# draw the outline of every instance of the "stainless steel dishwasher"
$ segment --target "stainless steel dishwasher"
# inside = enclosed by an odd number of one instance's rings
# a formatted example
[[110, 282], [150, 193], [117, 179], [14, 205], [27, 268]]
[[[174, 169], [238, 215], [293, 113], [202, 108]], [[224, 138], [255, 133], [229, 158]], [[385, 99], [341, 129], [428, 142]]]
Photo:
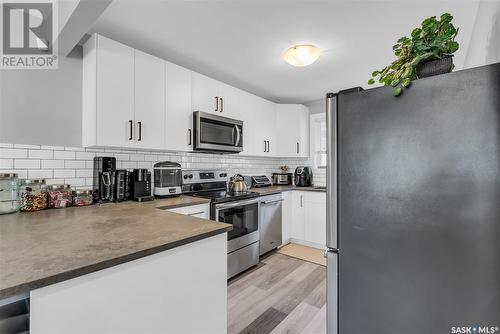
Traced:
[[260, 234], [260, 256], [280, 246], [282, 242], [282, 201], [283, 201], [281, 193], [279, 194], [269, 195], [261, 197], [260, 208], [260, 224], [259, 228]]

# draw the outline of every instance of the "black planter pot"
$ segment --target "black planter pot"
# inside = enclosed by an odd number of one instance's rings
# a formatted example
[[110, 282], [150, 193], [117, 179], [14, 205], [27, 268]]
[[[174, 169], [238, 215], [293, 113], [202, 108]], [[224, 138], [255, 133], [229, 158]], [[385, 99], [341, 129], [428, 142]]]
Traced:
[[452, 56], [448, 56], [440, 59], [432, 60], [421, 63], [417, 65], [416, 69], [416, 73], [418, 78], [423, 78], [451, 72], [454, 66], [453, 64], [453, 60]]

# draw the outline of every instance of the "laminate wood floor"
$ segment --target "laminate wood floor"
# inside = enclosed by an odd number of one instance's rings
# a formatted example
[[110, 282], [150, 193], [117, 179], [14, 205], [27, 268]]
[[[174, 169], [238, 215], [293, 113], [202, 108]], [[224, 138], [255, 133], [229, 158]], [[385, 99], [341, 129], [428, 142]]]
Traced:
[[326, 267], [277, 253], [273, 253], [262, 259], [260, 264], [253, 269], [233, 279], [228, 282], [228, 333], [253, 333], [257, 334], [276, 333], [326, 333]]

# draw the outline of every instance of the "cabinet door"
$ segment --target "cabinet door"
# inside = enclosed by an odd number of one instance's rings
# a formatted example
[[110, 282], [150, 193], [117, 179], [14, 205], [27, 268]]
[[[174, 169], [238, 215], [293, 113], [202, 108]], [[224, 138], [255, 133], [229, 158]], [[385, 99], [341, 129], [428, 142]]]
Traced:
[[163, 60], [135, 49], [135, 97], [134, 101], [135, 107], [135, 136], [136, 146], [141, 148], [156, 149], [165, 149], [165, 64]]
[[193, 95], [192, 98], [193, 99], [192, 103], [193, 111], [201, 111], [211, 113], [215, 112], [220, 113], [221, 108], [219, 98], [219, 83], [215, 80], [205, 76], [198, 73], [193, 73], [192, 90]]
[[96, 121], [97, 125], [96, 138], [97, 145], [102, 146], [133, 147], [135, 144], [133, 139], [134, 105], [134, 49], [122, 44], [102, 36], [98, 36], [97, 47], [97, 93], [96, 102], [97, 110]]
[[242, 103], [244, 92], [236, 88], [223, 83], [219, 81], [218, 95], [220, 100], [219, 101], [220, 105], [219, 106], [222, 116], [223, 116], [240, 120], [243, 120], [244, 115], [244, 107]]
[[276, 118], [276, 107], [275, 103], [265, 100], [264, 101], [264, 118], [263, 123], [264, 135], [268, 142], [266, 156], [277, 156], [278, 152], [277, 135], [276, 127], [277, 129]]
[[293, 209], [292, 212], [293, 218], [292, 216], [291, 237], [299, 240], [305, 240], [305, 229], [304, 222], [305, 218], [304, 199], [304, 192], [298, 191], [293, 191], [292, 194]]
[[305, 227], [305, 240], [325, 247], [326, 243], [326, 193], [320, 192], [304, 192], [303, 203], [305, 210], [305, 217], [307, 217], [304, 225]]
[[299, 141], [299, 134], [300, 130], [299, 125], [300, 120], [298, 118], [300, 114], [298, 111], [298, 105], [292, 104], [276, 104], [276, 110], [278, 141], [277, 146], [277, 155], [281, 157], [297, 157], [300, 146]]
[[293, 213], [294, 202], [292, 198], [292, 191], [287, 191], [282, 193], [283, 202], [282, 211], [282, 245], [287, 244], [292, 236], [292, 222], [294, 218]]
[[193, 111], [191, 108], [191, 96], [192, 72], [186, 69], [172, 63], [166, 62], [166, 149], [178, 151], [192, 151], [192, 117]]
[[309, 125], [309, 121], [310, 117], [309, 108], [303, 105], [299, 105], [299, 115], [298, 119], [299, 119], [298, 125], [299, 131], [298, 130], [299, 135], [298, 140], [298, 157], [309, 157], [309, 132], [310, 128]]

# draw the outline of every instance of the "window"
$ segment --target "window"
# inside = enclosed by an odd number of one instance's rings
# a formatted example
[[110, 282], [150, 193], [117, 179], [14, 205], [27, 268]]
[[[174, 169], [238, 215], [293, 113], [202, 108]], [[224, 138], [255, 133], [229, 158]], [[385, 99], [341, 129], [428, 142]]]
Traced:
[[311, 114], [311, 138], [312, 142], [313, 162], [316, 169], [322, 168], [326, 168], [327, 162], [327, 154], [326, 150], [327, 140], [326, 114]]

